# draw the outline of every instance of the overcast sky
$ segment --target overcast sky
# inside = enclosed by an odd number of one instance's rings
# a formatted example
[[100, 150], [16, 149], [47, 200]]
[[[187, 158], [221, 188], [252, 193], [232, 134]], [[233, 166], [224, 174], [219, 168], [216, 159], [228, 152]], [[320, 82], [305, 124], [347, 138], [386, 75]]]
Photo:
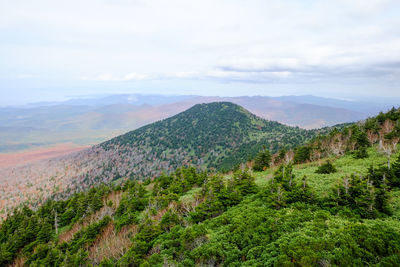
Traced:
[[375, 98], [379, 97], [400, 98], [400, 1], [372, 0], [298, 1], [208, 0], [195, 1], [159, 0], [88, 0], [48, 1], [0, 0], [0, 105], [49, 100], [59, 100], [70, 96], [112, 93], [148, 93], [222, 95], [270, 95], [307, 94], [348, 99]]

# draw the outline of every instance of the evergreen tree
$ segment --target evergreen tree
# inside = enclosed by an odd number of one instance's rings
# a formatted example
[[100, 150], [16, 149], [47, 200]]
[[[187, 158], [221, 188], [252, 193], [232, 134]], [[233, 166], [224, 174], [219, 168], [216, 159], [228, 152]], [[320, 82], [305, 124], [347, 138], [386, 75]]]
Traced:
[[260, 151], [255, 158], [254, 163], [253, 170], [258, 172], [266, 170], [270, 165], [271, 160], [271, 156], [269, 151], [264, 145], [263, 150]]
[[47, 242], [51, 239], [52, 231], [52, 226], [48, 220], [47, 219], [42, 223], [40, 231], [38, 233], [37, 240], [42, 243], [46, 243]]
[[396, 160], [392, 163], [390, 171], [391, 171], [392, 177], [392, 186], [396, 187], [400, 187], [400, 154], [399, 154]]
[[295, 152], [294, 158], [294, 162], [298, 164], [299, 163], [303, 163], [309, 161], [311, 156], [311, 149], [310, 147], [306, 145], [307, 146], [302, 146], [296, 149]]

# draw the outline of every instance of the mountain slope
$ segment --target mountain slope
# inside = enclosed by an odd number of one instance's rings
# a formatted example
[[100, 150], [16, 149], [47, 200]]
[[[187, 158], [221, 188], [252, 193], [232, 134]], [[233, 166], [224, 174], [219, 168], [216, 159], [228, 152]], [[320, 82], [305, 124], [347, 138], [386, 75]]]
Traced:
[[274, 153], [280, 147], [285, 146], [290, 147], [302, 143], [316, 135], [316, 131], [308, 131], [303, 129], [286, 126], [279, 123], [264, 120], [250, 113], [238, 105], [227, 102], [216, 102], [208, 104], [198, 104], [184, 112], [167, 119], [151, 124], [112, 139], [85, 151], [88, 165], [93, 166], [90, 170], [78, 179], [73, 181], [77, 186], [90, 185], [95, 182], [102, 181], [108, 182], [122, 178], [139, 179], [156, 176], [163, 172], [168, 172], [184, 165], [191, 165], [212, 170], [224, 171], [229, 170], [242, 163], [254, 157], [260, 147], [264, 145]]
[[[317, 266], [400, 266], [400, 155], [388, 154], [388, 148], [397, 149], [400, 138], [400, 110], [393, 109], [387, 113], [319, 137], [306, 145], [312, 152], [306, 163], [297, 164], [295, 159], [255, 174], [246, 169], [225, 175], [199, 173], [193, 168], [182, 168], [169, 175], [162, 175], [146, 183], [128, 181], [121, 186], [98, 186], [61, 201], [49, 201], [34, 211], [26, 207], [15, 212], [0, 226], [0, 265], [53, 266], [79, 265], [84, 266]], [[134, 143], [128, 135], [102, 145], [110, 150]], [[329, 163], [334, 165], [335, 171], [323, 174], [317, 170]], [[367, 153], [361, 158], [356, 152], [363, 147]], [[325, 154], [329, 161], [313, 154], [319, 152]], [[147, 129], [142, 131], [142, 137], [151, 131]], [[221, 102], [220, 107], [230, 109], [225, 104]], [[301, 150], [302, 146], [295, 150], [295, 154]]]
[[164, 172], [169, 172], [180, 166], [189, 164], [201, 168], [221, 170], [228, 170], [254, 157], [263, 144], [274, 153], [279, 147], [286, 146], [290, 147], [304, 142], [314, 136], [317, 132], [287, 126], [259, 118], [235, 104], [224, 102], [206, 104], [198, 104], [188, 110], [170, 118], [143, 127], [86, 150], [64, 157], [51, 159], [27, 166], [0, 170], [0, 177], [8, 177], [0, 181], [3, 189], [2, 196], [2, 208], [9, 207], [29, 199], [34, 203], [39, 197], [43, 200], [56, 192], [60, 197], [82, 190], [96, 183], [108, 182], [120, 179], [142, 179], [156, 176]]

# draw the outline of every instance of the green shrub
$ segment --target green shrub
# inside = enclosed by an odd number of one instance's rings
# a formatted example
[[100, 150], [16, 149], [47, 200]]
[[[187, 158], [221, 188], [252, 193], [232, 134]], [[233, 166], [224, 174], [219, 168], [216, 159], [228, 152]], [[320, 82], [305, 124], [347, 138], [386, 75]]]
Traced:
[[316, 173], [321, 174], [328, 174], [337, 172], [337, 170], [329, 160], [327, 162], [318, 167], [318, 170], [317, 168]]
[[368, 153], [366, 147], [361, 147], [357, 150], [355, 150], [353, 154], [354, 158], [359, 159], [367, 158], [368, 157]]

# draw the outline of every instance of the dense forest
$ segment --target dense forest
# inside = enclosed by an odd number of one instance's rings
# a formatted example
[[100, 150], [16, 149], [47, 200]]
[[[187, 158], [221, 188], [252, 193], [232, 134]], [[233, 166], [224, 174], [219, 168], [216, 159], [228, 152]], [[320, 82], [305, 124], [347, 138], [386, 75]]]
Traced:
[[[207, 143], [229, 150], [234, 156], [235, 150], [230, 147], [236, 142], [256, 141], [248, 164], [252, 169], [242, 166], [230, 173], [218, 172], [217, 166], [207, 164], [204, 171], [194, 167], [183, 167], [156, 177], [149, 176], [141, 181], [133, 179], [98, 185], [61, 200], [49, 200], [35, 210], [25, 207], [14, 210], [0, 226], [0, 265], [63, 266], [256, 266], [400, 266], [400, 156], [396, 146], [400, 138], [400, 109], [394, 109], [362, 122], [333, 129], [325, 134], [303, 134], [311, 140], [304, 146], [296, 135], [304, 130], [287, 127], [287, 136], [281, 133], [277, 143], [264, 141], [257, 133], [263, 130], [274, 133], [273, 129], [282, 126], [264, 122], [242, 110], [243, 115], [236, 126], [230, 117], [231, 126], [222, 129], [222, 133], [234, 132], [234, 139], [224, 144], [222, 137], [213, 138], [202, 135], [201, 139], [205, 148], [193, 146], [195, 137], [189, 126], [184, 132], [172, 130], [175, 122], [181, 130], [185, 124], [198, 125], [206, 132], [213, 130], [200, 118], [193, 120], [202, 108], [216, 109], [212, 116], [229, 116], [238, 106], [224, 103], [214, 106], [195, 106], [191, 120], [173, 116], [164, 132], [172, 137], [163, 142], [163, 136], [152, 128], [144, 128], [101, 145], [103, 149], [123, 148], [138, 136], [156, 148], [171, 145], [167, 142], [184, 143], [196, 153], [204, 153], [214, 148]], [[294, 149], [286, 146], [285, 140], [289, 140]], [[223, 164], [218, 158], [212, 162]], [[159, 137], [153, 140], [150, 136]]]

